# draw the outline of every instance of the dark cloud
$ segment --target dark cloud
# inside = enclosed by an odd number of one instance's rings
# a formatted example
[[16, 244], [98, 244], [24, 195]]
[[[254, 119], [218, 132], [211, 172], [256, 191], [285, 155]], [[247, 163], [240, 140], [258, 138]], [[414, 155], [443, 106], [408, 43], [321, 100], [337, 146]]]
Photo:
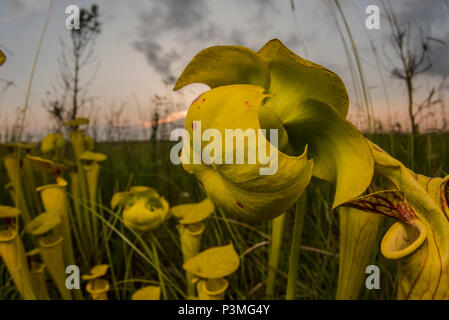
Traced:
[[248, 11], [248, 3], [240, 3], [248, 14], [248, 18], [245, 25], [233, 26], [227, 30], [226, 26], [219, 26], [209, 18], [210, 12], [208, 5], [211, 1], [205, 0], [158, 0], [153, 2], [146, 12], [141, 13], [139, 17], [141, 24], [138, 35], [138, 40], [134, 42], [134, 47], [144, 54], [149, 64], [166, 79], [173, 78], [177, 58], [182, 58], [190, 49], [193, 44], [197, 49], [199, 45], [210, 45], [218, 42], [249, 46], [253, 43], [250, 34], [265, 34], [272, 28], [269, 16], [279, 12], [273, 0], [251, 0]]
[[[207, 19], [208, 9], [207, 4], [205, 0], [158, 0], [153, 2], [148, 11], [140, 14], [141, 26], [139, 32], [139, 39], [134, 44], [135, 48], [144, 53], [148, 63], [167, 79], [173, 77], [173, 72], [172, 67], [175, 60], [181, 56], [179, 49], [172, 48], [168, 50], [166, 44], [168, 38], [173, 35], [172, 40], [177, 43], [177, 48], [179, 48], [195, 40], [204, 40], [211, 39], [217, 33], [217, 27]], [[164, 46], [160, 45], [163, 41]]]
[[159, 72], [164, 75], [169, 76], [171, 75], [171, 64], [174, 59], [179, 58], [179, 54], [174, 50], [168, 52], [164, 51], [161, 45], [154, 41], [139, 41], [135, 43], [135, 48], [140, 51], [144, 52], [149, 63]]
[[415, 25], [433, 25], [438, 24], [447, 20], [448, 16], [448, 11], [444, 2], [444, 0], [408, 0], [400, 2], [399, 11], [398, 17], [402, 21], [409, 22]]

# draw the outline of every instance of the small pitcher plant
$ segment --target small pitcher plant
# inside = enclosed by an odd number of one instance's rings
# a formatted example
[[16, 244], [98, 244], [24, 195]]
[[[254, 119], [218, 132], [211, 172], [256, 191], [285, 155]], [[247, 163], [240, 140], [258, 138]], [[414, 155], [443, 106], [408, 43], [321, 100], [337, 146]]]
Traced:
[[63, 245], [64, 260], [67, 266], [75, 264], [70, 224], [70, 210], [69, 201], [66, 194], [67, 181], [62, 178], [61, 175], [62, 171], [68, 168], [65, 166], [43, 158], [33, 156], [29, 156], [28, 158], [35, 170], [51, 173], [56, 181], [57, 182], [41, 186], [36, 189], [40, 194], [46, 212], [55, 211], [60, 215], [61, 220], [61, 224], [56, 230], [57, 234], [64, 238]]
[[[172, 214], [179, 219], [179, 223], [177, 226], [180, 236], [181, 249], [183, 256], [184, 263], [199, 252], [201, 247], [201, 239], [205, 229], [205, 225], [201, 222], [209, 217], [214, 211], [214, 204], [208, 199], [206, 199], [201, 202], [196, 204], [187, 204], [175, 206], [171, 209]], [[186, 273], [187, 287], [189, 296], [194, 296], [195, 294], [194, 284], [192, 283], [193, 275], [187, 272]]]
[[35, 237], [39, 246], [39, 251], [45, 264], [55, 283], [61, 295], [64, 300], [71, 300], [72, 296], [70, 292], [66, 287], [65, 283], [66, 279], [64, 258], [63, 253], [63, 238], [57, 230], [62, 221], [59, 213], [53, 209], [53, 211], [42, 213], [32, 220], [26, 227], [26, 231]]
[[159, 195], [153, 188], [142, 186], [132, 186], [128, 192], [120, 192], [115, 194], [111, 200], [111, 206], [113, 209], [119, 206], [123, 208], [123, 221], [124, 225], [131, 229], [137, 230], [147, 237], [152, 250], [152, 258], [154, 266], [158, 273], [160, 286], [164, 299], [167, 299], [167, 296], [156, 244], [157, 240], [153, 233], [154, 229], [159, 227], [169, 216], [169, 205], [165, 198]]
[[390, 156], [376, 145], [371, 144], [376, 165], [374, 172], [393, 183], [393, 188], [379, 191], [357, 198], [345, 204], [356, 209], [392, 217], [398, 221], [389, 228], [381, 242], [381, 252], [387, 258], [399, 261], [399, 273], [397, 299], [449, 299], [449, 275], [448, 271], [449, 261], [449, 233], [448, 186], [449, 177], [432, 179], [415, 173], [408, 169], [400, 162]]
[[17, 209], [12, 207], [0, 206], [0, 255], [8, 270], [18, 290], [24, 299], [29, 300], [37, 299], [33, 289], [32, 278], [28, 265], [23, 244], [18, 232], [16, 222], [21, 212]]
[[31, 179], [25, 176], [30, 173], [29, 170], [25, 170], [24, 161], [24, 157], [37, 146], [33, 144], [24, 144], [20, 143], [10, 144], [4, 144], [0, 143], [0, 146], [6, 149], [10, 152], [2, 158], [5, 169], [6, 169], [7, 175], [11, 184], [11, 190], [13, 193], [12, 197], [15, 203], [15, 206], [20, 210], [22, 218], [26, 224], [32, 219], [34, 210], [40, 205], [30, 202], [30, 195], [35, 190], [29, 190], [32, 186], [24, 183], [27, 181], [31, 181]]
[[45, 274], [46, 266], [41, 260], [40, 255], [40, 249], [36, 248], [26, 253], [27, 261], [28, 259], [28, 264], [31, 274], [31, 278], [33, 287], [36, 294], [36, 298], [39, 300], [50, 300], [49, 296], [48, 291]]
[[81, 279], [88, 281], [86, 286], [86, 290], [91, 296], [93, 300], [108, 300], [107, 293], [110, 289], [110, 285], [107, 280], [103, 278], [106, 274], [109, 268], [109, 265], [101, 264], [103, 265], [98, 265], [94, 267], [90, 270], [90, 274], [83, 275]]
[[197, 288], [199, 300], [222, 300], [229, 285], [228, 280], [224, 277], [228, 277], [238, 269], [240, 263], [239, 258], [232, 244], [229, 245], [207, 249], [191, 258], [184, 263], [183, 268], [188, 272], [196, 276], [193, 280]]

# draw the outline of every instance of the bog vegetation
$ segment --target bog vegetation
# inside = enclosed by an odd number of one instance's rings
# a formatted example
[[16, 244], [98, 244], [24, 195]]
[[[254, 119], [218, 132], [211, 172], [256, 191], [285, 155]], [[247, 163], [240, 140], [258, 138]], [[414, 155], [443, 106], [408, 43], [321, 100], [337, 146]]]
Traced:
[[[412, 133], [377, 133], [356, 47], [352, 42], [353, 80], [364, 99], [369, 130], [364, 135], [347, 118], [349, 103], [345, 85], [334, 72], [298, 56], [275, 38], [257, 52], [241, 46], [221, 46], [206, 48], [195, 56], [177, 80], [174, 89], [179, 90], [192, 83], [204, 83], [211, 88], [193, 102], [186, 115], [185, 130], [193, 136], [194, 122], [201, 121], [206, 125], [200, 130], [275, 129], [279, 131], [277, 171], [272, 175], [259, 175], [261, 163], [185, 163], [176, 166], [170, 159], [171, 148], [177, 143], [162, 140], [97, 142], [88, 133], [89, 119], [77, 116], [79, 87], [73, 87], [74, 108], [67, 110], [53, 103], [50, 112], [60, 123], [60, 132], [50, 133], [38, 143], [23, 143], [23, 120], [18, 135], [0, 144], [0, 180], [4, 188], [0, 195], [0, 299], [7, 299], [336, 299], [444, 299], [449, 297], [449, 135], [445, 131], [420, 134], [416, 117], [443, 102], [435, 98], [435, 89], [415, 111], [413, 100], [415, 78], [426, 65], [427, 48], [415, 56], [405, 49], [403, 58], [416, 68], [412, 70], [395, 68], [393, 74], [407, 83]], [[386, 6], [393, 33], [393, 43], [400, 51], [408, 45], [404, 39], [391, 7]], [[380, 271], [380, 290], [368, 290], [365, 285], [367, 265], [377, 265]], [[82, 273], [80, 290], [68, 290], [66, 268], [77, 265]], [[90, 33], [94, 38], [99, 32], [97, 7], [85, 13], [85, 23], [93, 23]], [[339, 1], [331, 4], [335, 17], [339, 14], [352, 41]], [[257, 144], [269, 149], [270, 137], [259, 137]], [[186, 142], [181, 152], [193, 153], [192, 142]], [[71, 37], [75, 44], [84, 38], [79, 34]], [[7, 58], [0, 54], [0, 66]]]

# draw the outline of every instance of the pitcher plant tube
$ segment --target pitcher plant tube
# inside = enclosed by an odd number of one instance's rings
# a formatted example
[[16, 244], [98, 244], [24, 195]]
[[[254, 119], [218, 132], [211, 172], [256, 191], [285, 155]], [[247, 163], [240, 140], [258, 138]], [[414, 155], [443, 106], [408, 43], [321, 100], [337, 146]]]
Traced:
[[71, 188], [79, 187], [79, 190], [73, 190], [73, 195], [78, 195], [80, 196], [74, 199], [74, 209], [77, 216], [82, 216], [82, 227], [86, 232], [85, 238], [87, 242], [84, 244], [94, 243], [94, 234], [90, 217], [89, 195], [88, 190], [88, 184], [83, 162], [82, 163], [81, 156], [85, 150], [93, 150], [94, 144], [93, 139], [86, 134], [84, 130], [80, 129], [80, 126], [84, 126], [89, 124], [89, 120], [86, 118], [77, 118], [65, 122], [64, 124], [70, 128], [70, 139], [75, 160], [77, 179], [76, 183]]
[[48, 291], [45, 274], [46, 268], [45, 264], [41, 261], [40, 252], [38, 248], [36, 248], [26, 253], [26, 256], [28, 261], [28, 265], [31, 273], [31, 278], [34, 291], [38, 300], [50, 300], [49, 296]]
[[80, 155], [80, 159], [84, 165], [83, 168], [85, 173], [87, 184], [89, 198], [89, 202], [91, 211], [89, 215], [84, 217], [85, 221], [90, 220], [89, 222], [85, 223], [85, 225], [91, 225], [95, 249], [98, 245], [99, 240], [98, 235], [97, 201], [98, 183], [100, 168], [99, 162], [105, 161], [107, 157], [105, 155], [87, 150]]
[[10, 152], [2, 158], [5, 169], [10, 182], [12, 185], [12, 189], [14, 193], [13, 199], [16, 207], [20, 210], [22, 218], [26, 224], [32, 219], [32, 206], [27, 198], [26, 188], [24, 184], [23, 170], [24, 164], [23, 160], [24, 154], [30, 150], [35, 148], [35, 144], [24, 144], [20, 143], [10, 144], [6, 144], [0, 143], [0, 147], [6, 148]]
[[357, 300], [361, 289], [365, 282], [366, 278], [366, 267], [372, 264], [370, 262], [377, 247], [383, 218], [381, 215], [374, 215], [354, 208], [342, 207], [338, 211], [340, 220], [339, 259], [339, 264], [338, 283], [336, 297], [337, 300]]
[[[72, 265], [76, 264], [74, 253], [71, 231], [71, 224], [70, 222], [71, 210], [68, 198], [66, 193], [67, 183], [61, 176], [62, 171], [68, 169], [65, 165], [56, 163], [50, 160], [34, 156], [26, 156], [34, 170], [51, 173], [56, 181], [57, 182], [41, 186], [36, 189], [40, 194], [46, 212], [55, 212], [61, 217], [61, 224], [55, 228], [55, 234], [63, 238], [62, 244], [63, 248], [64, 261], [65, 265]], [[75, 293], [77, 298], [81, 298], [80, 293]]]
[[11, 207], [0, 205], [0, 255], [8, 270], [18, 291], [25, 300], [35, 300], [36, 296], [33, 289], [31, 273], [28, 267], [27, 261], [23, 244], [19, 234], [16, 222], [20, 213], [18, 209]]
[[65, 283], [66, 277], [62, 243], [64, 239], [57, 231], [57, 227], [61, 224], [61, 218], [59, 213], [53, 209], [53, 211], [42, 213], [32, 220], [26, 227], [26, 231], [37, 239], [41, 256], [61, 295], [64, 300], [71, 300], [72, 298], [70, 291], [66, 287]]
[[[185, 262], [198, 253], [201, 248], [201, 239], [205, 229], [205, 225], [202, 221], [209, 217], [214, 211], [214, 204], [207, 198], [200, 202], [195, 204], [185, 204], [172, 207], [171, 210], [172, 214], [179, 219], [179, 223], [177, 226], [180, 236], [180, 240], [183, 257], [183, 261]], [[195, 288], [192, 282], [193, 278], [192, 274], [186, 272], [187, 287], [188, 291], [188, 296], [193, 297], [195, 294]]]

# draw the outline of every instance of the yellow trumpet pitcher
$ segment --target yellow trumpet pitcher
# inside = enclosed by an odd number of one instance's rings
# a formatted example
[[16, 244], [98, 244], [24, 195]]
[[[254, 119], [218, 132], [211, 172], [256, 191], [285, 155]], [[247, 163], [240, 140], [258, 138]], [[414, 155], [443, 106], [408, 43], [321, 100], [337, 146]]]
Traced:
[[82, 279], [88, 281], [88, 284], [86, 286], [86, 291], [88, 291], [91, 296], [93, 300], [108, 300], [107, 293], [110, 288], [109, 282], [105, 279], [103, 279], [109, 268], [109, 265], [104, 264], [95, 266], [91, 269], [90, 274], [82, 275]]
[[61, 218], [59, 213], [54, 211], [46, 212], [39, 215], [30, 222], [26, 227], [26, 231], [37, 238], [40, 254], [61, 295], [64, 300], [71, 300], [72, 298], [70, 291], [66, 287], [65, 283], [66, 277], [65, 270], [66, 266], [64, 262], [62, 241], [63, 243], [63, 237], [57, 234], [55, 230], [61, 223]]
[[354, 199], [344, 205], [368, 212], [383, 214], [397, 219], [396, 223], [392, 225], [383, 238], [381, 244], [381, 251], [384, 256], [389, 259], [397, 260], [399, 264], [399, 273], [397, 299], [449, 299], [449, 211], [447, 206], [449, 177], [433, 179], [416, 174], [409, 170], [400, 162], [390, 156], [376, 145], [371, 144], [376, 165], [375, 172], [384, 178], [392, 182], [395, 187], [391, 190], [384, 190]]
[[63, 237], [63, 247], [64, 261], [66, 265], [76, 265], [74, 256], [73, 247], [70, 224], [70, 207], [66, 192], [67, 185], [67, 181], [60, 176], [61, 171], [68, 168], [64, 165], [55, 163], [53, 161], [38, 157], [32, 156], [27, 156], [32, 165], [36, 170], [48, 172], [52, 173], [55, 177], [56, 183], [41, 186], [36, 189], [40, 194], [44, 207], [47, 212], [53, 211], [60, 215], [61, 223], [55, 230], [56, 234]]
[[66, 144], [66, 141], [61, 133], [50, 133], [43, 138], [41, 142], [40, 148], [42, 153], [46, 155], [50, 155], [51, 159], [56, 162], [63, 162], [63, 155]]
[[225, 278], [233, 273], [238, 269], [240, 261], [232, 243], [228, 245], [212, 248], [206, 250], [194, 256], [184, 263], [183, 268], [188, 272], [198, 277], [193, 280], [196, 284], [198, 293], [198, 299], [203, 300], [219, 300], [224, 299], [224, 295], [230, 283]]
[[11, 183], [14, 194], [13, 198], [15, 202], [15, 206], [20, 210], [22, 218], [26, 224], [31, 220], [31, 214], [26, 199], [20, 175], [21, 167], [21, 162], [18, 155], [15, 153], [11, 153], [3, 157], [3, 161], [10, 183]]
[[35, 172], [33, 171], [32, 164], [29, 158], [30, 155], [28, 150], [28, 154], [22, 158], [22, 169], [24, 193], [26, 198], [27, 203], [29, 203], [29, 207], [32, 218], [44, 210], [38, 193], [37, 194], [36, 188], [38, 184], [35, 177]]
[[47, 212], [54, 210], [61, 216], [61, 225], [56, 230], [57, 233], [64, 238], [63, 244], [64, 260], [67, 264], [75, 264], [75, 260], [73, 251], [73, 247], [70, 228], [69, 213], [69, 206], [66, 192], [67, 182], [62, 178], [58, 178], [56, 184], [47, 185], [37, 188], [37, 191], [40, 192], [44, 206]]
[[16, 220], [20, 214], [20, 211], [16, 208], [0, 205], [0, 218], [3, 225], [0, 225], [0, 255], [4, 262], [21, 296], [26, 300], [35, 300], [36, 296], [33, 290], [31, 275], [28, 266], [23, 245], [16, 226]]
[[86, 175], [87, 184], [90, 204], [92, 211], [89, 216], [85, 217], [86, 219], [90, 218], [92, 227], [93, 238], [95, 242], [95, 245], [97, 245], [98, 237], [98, 228], [97, 207], [97, 203], [98, 181], [100, 169], [99, 162], [106, 160], [106, 156], [102, 154], [89, 151], [85, 151], [80, 155], [80, 159], [85, 163], [84, 167], [84, 171]]
[[164, 300], [168, 297], [165, 288], [163, 276], [161, 270], [156, 244], [157, 239], [152, 231], [163, 223], [167, 218], [169, 214], [169, 205], [165, 198], [159, 195], [157, 191], [149, 187], [143, 186], [132, 186], [128, 192], [121, 192], [114, 194], [111, 200], [111, 208], [123, 207], [123, 222], [127, 227], [141, 232], [147, 237], [152, 249], [153, 261], [159, 277], [159, 282]]
[[[80, 216], [83, 211], [83, 227], [86, 232], [86, 236], [84, 237], [86, 244], [94, 242], [94, 237], [90, 215], [88, 202], [89, 198], [88, 184], [86, 174], [81, 158], [80, 158], [84, 151], [93, 149], [94, 143], [91, 137], [89, 137], [84, 131], [78, 127], [89, 124], [89, 120], [86, 118], [77, 118], [65, 122], [64, 125], [71, 127], [70, 137], [76, 165], [76, 172], [78, 175], [78, 181], [79, 190], [73, 194], [78, 194], [79, 197], [74, 198], [74, 205], [76, 214]], [[77, 186], [73, 186], [74, 189]]]
[[69, 180], [70, 192], [72, 196], [73, 200], [73, 205], [76, 217], [77, 222], [79, 223], [82, 221], [81, 214], [81, 209], [79, 205], [80, 197], [80, 181], [78, 173], [76, 171], [76, 166], [73, 167], [74, 171], [69, 171]]
[[25, 254], [28, 260], [28, 263], [31, 274], [31, 278], [35, 294], [38, 300], [49, 300], [49, 296], [45, 276], [45, 264], [38, 261], [38, 257], [40, 257], [40, 253], [38, 247]]
[[338, 300], [354, 300], [358, 299], [360, 291], [364, 283], [366, 276], [366, 267], [371, 264], [369, 260], [373, 257], [373, 253], [378, 243], [380, 229], [383, 219], [382, 215], [375, 215], [352, 208], [346, 207], [339, 208], [340, 226], [340, 240], [339, 263], [338, 284], [336, 298]]
[[[340, 78], [334, 73], [323, 67], [299, 57], [275, 38], [257, 52], [241, 46], [216, 46], [205, 49], [198, 53], [187, 66], [179, 78], [174, 88], [176, 90], [193, 83], [203, 83], [212, 88], [193, 101], [187, 113], [184, 127], [192, 139], [184, 138], [181, 157], [184, 168], [198, 177], [202, 182], [209, 198], [227, 214], [250, 220], [265, 220], [275, 218], [288, 210], [299, 198], [309, 183], [311, 175], [336, 184], [336, 190], [333, 208], [363, 193], [370, 184], [374, 166], [372, 153], [363, 135], [346, 119], [349, 103], [346, 89]], [[243, 141], [226, 145], [226, 130], [241, 130]], [[266, 154], [269, 149], [272, 165], [278, 170], [262, 176], [260, 169], [267, 169]], [[230, 161], [243, 145], [245, 151], [243, 163], [234, 164]], [[253, 155], [256, 149], [259, 157], [249, 156], [250, 151]], [[256, 132], [256, 139], [252, 132]], [[224, 152], [220, 152], [225, 145]]]
[[98, 179], [100, 168], [98, 163], [106, 160], [106, 156], [102, 154], [89, 151], [84, 151], [80, 156], [81, 160], [87, 164], [84, 167], [86, 174], [89, 195], [89, 199], [92, 204], [96, 203], [97, 192], [98, 186]]
[[[205, 227], [204, 223], [201, 223], [214, 212], [214, 204], [208, 198], [196, 204], [185, 204], [172, 207], [171, 210], [172, 214], [179, 219], [179, 223], [177, 226], [180, 236], [180, 240], [183, 257], [183, 261], [185, 262], [199, 252], [201, 247], [201, 240]], [[188, 296], [195, 296], [195, 288], [192, 282], [193, 278], [192, 274], [186, 272], [187, 285], [188, 291]]]
[[149, 187], [141, 186], [132, 186], [128, 192], [121, 192], [114, 194], [111, 200], [111, 206], [113, 209], [119, 206], [123, 206], [123, 222], [127, 227], [141, 231], [148, 231], [158, 227], [165, 221], [168, 216], [169, 210], [169, 205], [165, 198], [159, 195], [157, 191]]
[[157, 286], [146, 286], [134, 292], [131, 298], [133, 300], [160, 300], [161, 290], [161, 288]]
[[64, 125], [69, 126], [71, 129], [70, 138], [75, 155], [76, 158], [79, 158], [82, 153], [87, 149], [90, 150], [91, 145], [91, 141], [88, 141], [87, 135], [86, 135], [84, 130], [79, 129], [80, 126], [89, 124], [89, 120], [86, 118], [80, 118], [73, 119], [65, 122]]

